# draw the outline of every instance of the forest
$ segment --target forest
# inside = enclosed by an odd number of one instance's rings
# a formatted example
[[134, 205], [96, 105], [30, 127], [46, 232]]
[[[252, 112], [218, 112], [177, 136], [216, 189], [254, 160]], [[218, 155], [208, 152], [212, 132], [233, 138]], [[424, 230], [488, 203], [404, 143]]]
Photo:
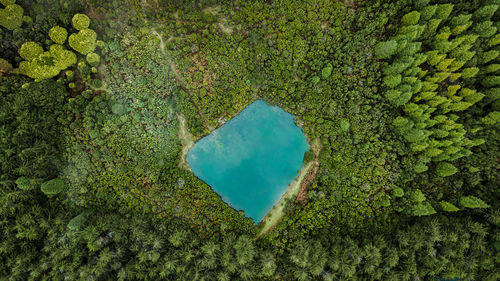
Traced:
[[[375, 280], [394, 281], [427, 280], [500, 281], [500, 0], [246, 0], [0, 0], [0, 280]], [[231, 208], [210, 186], [195, 176], [185, 164], [186, 143], [201, 139], [259, 99], [293, 114], [313, 148], [305, 154], [304, 162], [318, 162], [300, 197], [287, 200], [281, 220], [262, 235], [263, 222], [255, 224], [243, 211]]]

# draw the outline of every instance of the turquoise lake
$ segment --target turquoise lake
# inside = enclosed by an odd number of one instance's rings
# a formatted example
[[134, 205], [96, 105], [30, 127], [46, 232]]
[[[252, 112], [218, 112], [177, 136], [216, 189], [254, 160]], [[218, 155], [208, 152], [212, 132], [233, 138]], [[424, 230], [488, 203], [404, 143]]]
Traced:
[[199, 140], [189, 152], [187, 156], [188, 163], [193, 173], [199, 178], [204, 181], [232, 207], [238, 210], [243, 210], [247, 216], [258, 222], [264, 217], [279, 200], [286, 190], [288, 186], [296, 177], [301, 167], [304, 154], [309, 148], [307, 141], [301, 129], [294, 122], [294, 116], [275, 106], [271, 106], [261, 100], [257, 100], [245, 109], [241, 113], [207, 136]]

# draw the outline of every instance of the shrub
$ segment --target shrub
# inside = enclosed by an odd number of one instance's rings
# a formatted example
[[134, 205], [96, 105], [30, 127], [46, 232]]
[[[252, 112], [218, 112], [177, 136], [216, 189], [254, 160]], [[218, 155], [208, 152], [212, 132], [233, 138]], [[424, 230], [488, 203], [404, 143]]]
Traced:
[[421, 13], [421, 17], [419, 18], [423, 19], [421, 20], [426, 22], [428, 21], [433, 17], [436, 12], [437, 8], [437, 5], [430, 5], [432, 6], [427, 6], [423, 8], [422, 7]]
[[413, 25], [417, 24], [420, 18], [420, 13], [417, 11], [413, 11], [409, 13], [408, 13], [402, 17], [401, 22], [404, 25]]
[[400, 197], [404, 196], [404, 192], [402, 188], [398, 187], [394, 188], [393, 192], [393, 196], [396, 197]]
[[492, 16], [494, 15], [498, 8], [498, 5], [487, 5], [478, 9], [473, 13], [473, 17], [475, 21], [480, 21], [491, 20]]
[[490, 87], [499, 86], [500, 84], [500, 76], [488, 76], [481, 80], [481, 84], [485, 87]]
[[84, 14], [75, 14], [72, 19], [72, 23], [75, 29], [80, 31], [88, 28], [90, 24], [90, 20], [88, 16]]
[[442, 5], [438, 5], [434, 17], [439, 19], [444, 20], [448, 18], [452, 11], [454, 6], [451, 4], [440, 4]]
[[84, 55], [85, 55], [94, 51], [96, 47], [96, 41], [97, 35], [94, 30], [88, 29], [83, 29], [77, 33], [71, 34], [69, 38], [69, 45], [76, 51]]
[[89, 64], [90, 65], [95, 67], [99, 65], [100, 61], [100, 56], [97, 54], [92, 52], [92, 53], [87, 54], [86, 59]]
[[309, 150], [304, 153], [303, 163], [307, 163], [313, 160], [314, 158], [314, 153], [311, 151]]
[[436, 166], [436, 170], [437, 174], [441, 177], [445, 177], [450, 176], [456, 173], [457, 172], [457, 168], [453, 165], [447, 162], [441, 162]]
[[332, 71], [332, 67], [333, 68], [331, 64], [332, 63], [328, 63], [322, 70], [322, 76], [325, 80], [327, 78], [331, 75]]
[[58, 178], [54, 178], [56, 179], [53, 179], [43, 183], [41, 186], [41, 190], [47, 195], [54, 195], [58, 194], [64, 190], [65, 184], [63, 180]]
[[381, 59], [385, 59], [390, 57], [396, 52], [398, 45], [397, 41], [392, 40], [391, 40], [384, 42], [380, 42], [375, 46], [374, 50], [374, 54], [376, 58]]
[[486, 208], [490, 207], [490, 206], [480, 199], [476, 197], [472, 196], [462, 196], [459, 201], [459, 203], [462, 207], [469, 208]]
[[340, 122], [340, 128], [342, 132], [346, 132], [348, 131], [350, 127], [350, 122], [345, 119], [341, 119]]
[[75, 231], [77, 231], [81, 229], [87, 218], [87, 216], [84, 212], [81, 213], [69, 221], [68, 226], [67, 224], [68, 229]]
[[475, 67], [470, 67], [472, 68], [466, 68], [462, 70], [461, 75], [462, 73], [461, 77], [465, 79], [471, 78], [475, 76], [479, 72], [479, 68]]
[[402, 79], [402, 76], [399, 74], [395, 75], [390, 75], [386, 76], [383, 78], [384, 82], [384, 84], [388, 86], [390, 88], [394, 88], [400, 84]]
[[64, 44], [65, 40], [66, 41], [68, 33], [67, 32], [65, 28], [59, 26], [55, 26], [51, 28], [49, 32], [49, 36], [51, 39], [53, 41], [58, 44]]
[[422, 202], [424, 203], [419, 203], [413, 206], [412, 215], [415, 216], [425, 216], [435, 214], [436, 212], [429, 202]]
[[37, 43], [29, 41], [24, 43], [23, 43], [19, 51], [19, 55], [24, 59], [28, 61], [31, 61], [40, 56], [44, 51], [42, 47]]
[[480, 37], [487, 38], [492, 36], [496, 33], [497, 29], [494, 25], [493, 27], [493, 22], [489, 21], [485, 21], [479, 23], [474, 26], [473, 31]]
[[64, 49], [62, 45], [56, 44], [50, 46], [50, 54], [54, 57], [55, 61], [55, 65], [59, 70], [63, 70], [74, 64], [76, 64], [77, 60], [76, 54], [74, 52], [67, 50]]
[[460, 209], [456, 207], [456, 206], [449, 202], [442, 200], [444, 201], [440, 201], [440, 205], [443, 211], [450, 212], [455, 212], [460, 210]]
[[11, 5], [7, 5], [4, 9], [0, 9], [0, 26], [2, 26], [10, 30], [13, 30], [17, 28], [21, 27], [23, 20], [23, 15], [24, 11], [22, 7], [16, 4], [9, 4]]
[[20, 177], [15, 182], [18, 188], [24, 190], [33, 190], [39, 187], [38, 186], [33, 180], [32, 180], [26, 177]]

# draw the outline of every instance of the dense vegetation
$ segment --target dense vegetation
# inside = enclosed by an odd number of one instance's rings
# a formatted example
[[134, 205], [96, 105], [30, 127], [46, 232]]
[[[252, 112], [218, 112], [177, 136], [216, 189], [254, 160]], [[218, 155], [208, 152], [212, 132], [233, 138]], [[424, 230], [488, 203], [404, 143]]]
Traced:
[[[238, 1], [0, 0], [0, 280], [435, 280], [439, 279], [500, 280], [500, 0], [327, 1]], [[313, 147], [304, 161], [319, 161], [318, 170], [307, 188], [307, 198], [287, 202], [283, 219], [266, 235], [257, 236], [262, 225], [256, 225], [240, 211], [231, 208], [203, 182], [194, 176], [183, 164], [183, 135], [197, 140], [239, 113], [257, 98], [293, 113]]]

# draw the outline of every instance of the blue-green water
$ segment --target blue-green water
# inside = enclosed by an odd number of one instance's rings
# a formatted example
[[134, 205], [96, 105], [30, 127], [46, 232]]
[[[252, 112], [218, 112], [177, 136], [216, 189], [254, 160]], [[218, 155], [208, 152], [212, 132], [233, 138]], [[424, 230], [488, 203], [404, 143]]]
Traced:
[[261, 220], [265, 215], [279, 200], [301, 168], [304, 153], [308, 150], [308, 144], [302, 130], [295, 125], [292, 115], [277, 107], [271, 106], [258, 99], [237, 116], [207, 136], [198, 141], [187, 155], [187, 160], [193, 173], [208, 184], [221, 196], [224, 201], [237, 210], [243, 210], [247, 216], [257, 222]]

